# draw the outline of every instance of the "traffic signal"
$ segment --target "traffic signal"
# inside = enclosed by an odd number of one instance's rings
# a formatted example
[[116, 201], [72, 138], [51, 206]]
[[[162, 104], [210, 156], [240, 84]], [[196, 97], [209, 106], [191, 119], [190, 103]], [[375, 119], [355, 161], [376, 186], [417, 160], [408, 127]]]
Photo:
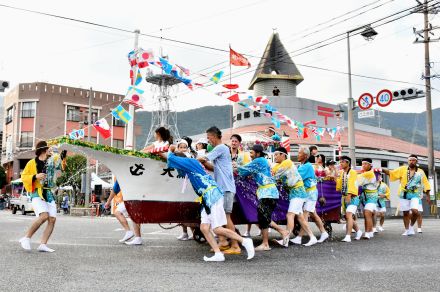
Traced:
[[0, 80], [0, 92], [4, 92], [6, 88], [10, 87], [9, 86], [9, 82], [7, 81]]
[[396, 100], [401, 99], [406, 100], [413, 99], [418, 97], [418, 93], [416, 88], [406, 88], [408, 89], [404, 89], [393, 91], [393, 100]]

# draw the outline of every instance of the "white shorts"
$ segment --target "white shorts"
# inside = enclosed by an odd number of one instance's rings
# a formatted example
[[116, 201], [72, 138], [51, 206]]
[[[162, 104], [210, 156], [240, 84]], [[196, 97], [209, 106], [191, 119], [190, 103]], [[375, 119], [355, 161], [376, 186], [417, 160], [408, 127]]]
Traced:
[[386, 213], [386, 207], [383, 207], [379, 208], [381, 207], [376, 207], [376, 212], [385, 213]]
[[376, 203], [367, 203], [364, 208], [364, 210], [367, 210], [372, 212], [376, 211], [377, 205]]
[[224, 201], [222, 197], [221, 199], [211, 206], [210, 211], [212, 212], [208, 215], [203, 207], [201, 214], [201, 224], [210, 224], [210, 228], [213, 230], [218, 227], [219, 227], [223, 226], [227, 224], [226, 214], [224, 210]]
[[307, 200], [309, 199], [307, 199], [304, 206], [304, 211], [310, 212], [311, 213], [315, 212], [316, 206], [316, 202], [318, 201]]
[[404, 199], [400, 199], [400, 207], [401, 211], [409, 211], [410, 209], [414, 209], [418, 210], [419, 208], [419, 198], [413, 198], [410, 200]]
[[357, 208], [357, 206], [355, 205], [350, 205], [346, 207], [346, 213], [349, 213], [356, 214]]
[[37, 217], [42, 213], [46, 212], [48, 213], [50, 217], [56, 217], [57, 211], [55, 201], [48, 203], [40, 198], [38, 197], [32, 199], [32, 204], [34, 211], [34, 212]]
[[298, 215], [303, 213], [303, 206], [306, 199], [302, 198], [292, 198], [289, 203], [288, 212]]
[[118, 204], [117, 207], [116, 211], [120, 212], [121, 213], [126, 217], [128, 217], [128, 213], [125, 206], [124, 202], [122, 202]]
[[419, 202], [418, 210], [419, 212], [423, 212], [423, 204], [419, 204], [421, 203]]

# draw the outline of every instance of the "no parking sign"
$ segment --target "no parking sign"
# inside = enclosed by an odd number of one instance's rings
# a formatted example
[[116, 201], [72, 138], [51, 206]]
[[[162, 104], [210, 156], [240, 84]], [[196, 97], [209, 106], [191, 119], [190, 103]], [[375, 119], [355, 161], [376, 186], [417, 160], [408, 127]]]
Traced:
[[373, 96], [369, 93], [364, 93], [359, 97], [358, 101], [358, 105], [360, 109], [365, 110], [369, 109], [373, 104]]
[[376, 101], [379, 106], [384, 107], [388, 106], [392, 101], [392, 96], [393, 96], [391, 91], [387, 89], [382, 89], [384, 90], [379, 91], [376, 97]]

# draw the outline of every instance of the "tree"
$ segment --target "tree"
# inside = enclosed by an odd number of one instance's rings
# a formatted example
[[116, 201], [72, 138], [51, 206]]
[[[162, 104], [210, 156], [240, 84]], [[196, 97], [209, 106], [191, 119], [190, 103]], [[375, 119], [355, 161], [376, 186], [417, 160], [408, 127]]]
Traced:
[[69, 186], [69, 185], [73, 187], [75, 193], [80, 190], [81, 186], [81, 174], [86, 173], [86, 168], [87, 160], [85, 156], [79, 155], [73, 155], [71, 156], [67, 156], [67, 164], [61, 176], [57, 180], [56, 182], [58, 186]]
[[5, 186], [6, 182], [6, 174], [5, 170], [1, 165], [0, 168], [0, 189], [4, 187], [2, 186]]

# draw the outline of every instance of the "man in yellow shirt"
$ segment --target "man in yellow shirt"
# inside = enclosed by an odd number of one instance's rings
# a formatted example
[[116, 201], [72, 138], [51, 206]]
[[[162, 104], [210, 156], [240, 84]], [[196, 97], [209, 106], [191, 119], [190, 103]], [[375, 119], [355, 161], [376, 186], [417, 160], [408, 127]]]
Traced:
[[399, 192], [400, 204], [400, 208], [404, 213], [403, 219], [405, 230], [405, 232], [401, 235], [406, 236], [414, 235], [415, 233], [413, 227], [409, 224], [413, 225], [416, 221], [419, 213], [419, 201], [422, 196], [424, 191], [427, 195], [428, 204], [429, 202], [430, 186], [424, 171], [417, 166], [418, 158], [415, 154], [408, 157], [408, 165], [405, 165], [393, 170], [389, 170], [385, 168], [381, 170], [386, 174], [390, 176], [390, 180], [393, 181], [399, 180], [400, 182]]
[[343, 203], [345, 204], [346, 208], [346, 235], [342, 241], [347, 242], [351, 242], [351, 232], [353, 228], [356, 232], [355, 240], [360, 240], [362, 233], [356, 222], [353, 218], [353, 215], [355, 215], [359, 204], [358, 190], [357, 179], [357, 172], [351, 168], [351, 158], [347, 156], [342, 156], [340, 160], [340, 165], [342, 169], [339, 174], [339, 176], [336, 181], [336, 190], [341, 192], [344, 199]]
[[373, 228], [373, 216], [376, 209], [378, 197], [377, 182], [376, 177], [372, 169], [372, 158], [363, 158], [362, 161], [362, 168], [363, 172], [357, 176], [357, 180], [358, 186], [362, 187], [363, 198], [364, 206], [364, 213], [365, 231], [364, 238], [367, 239], [374, 237]]
[[[377, 188], [378, 192], [378, 196], [376, 214], [377, 219], [379, 219], [380, 225], [381, 226], [377, 227], [377, 231], [381, 232], [385, 230], [384, 229], [383, 227], [386, 211], [386, 201], [390, 199], [390, 190], [387, 184], [382, 181], [382, 177], [383, 176], [379, 175], [378, 180], [378, 186]], [[377, 221], [375, 221], [375, 225], [377, 225]]]

